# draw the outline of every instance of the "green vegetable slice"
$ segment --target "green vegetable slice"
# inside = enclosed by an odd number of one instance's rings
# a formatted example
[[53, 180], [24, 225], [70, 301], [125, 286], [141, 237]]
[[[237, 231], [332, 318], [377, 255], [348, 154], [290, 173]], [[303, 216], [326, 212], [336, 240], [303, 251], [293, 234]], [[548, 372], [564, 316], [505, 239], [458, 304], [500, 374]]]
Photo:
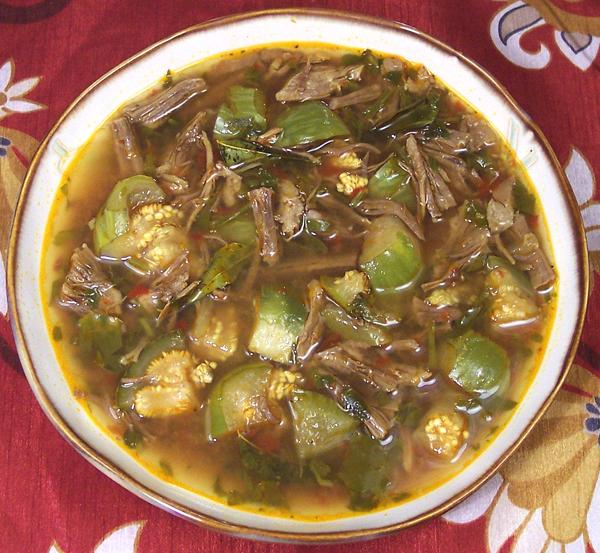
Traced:
[[336, 305], [330, 303], [323, 308], [321, 314], [325, 324], [331, 331], [339, 335], [346, 340], [353, 340], [367, 343], [374, 346], [379, 346], [389, 343], [391, 339], [387, 331], [383, 328], [370, 323], [358, 320], [352, 317], [343, 309]]
[[449, 346], [452, 351], [449, 356], [454, 358], [450, 361], [448, 376], [452, 380], [467, 392], [480, 398], [485, 399], [501, 392], [506, 388], [510, 379], [509, 358], [504, 349], [488, 338], [473, 331], [469, 331], [463, 335], [451, 341]]
[[316, 218], [312, 219], [307, 217], [306, 222], [306, 228], [309, 232], [314, 233], [326, 233], [331, 226], [331, 223], [324, 219], [320, 219]]
[[264, 95], [259, 89], [236, 85], [229, 89], [227, 95], [227, 102], [220, 106], [213, 130], [216, 139], [224, 140], [246, 136], [251, 133], [259, 133], [264, 131], [267, 125], [266, 114], [266, 107]]
[[[177, 350], [185, 350], [185, 339], [183, 335], [180, 331], [173, 331], [162, 336], [147, 345], [140, 354], [137, 361], [127, 368], [123, 376], [125, 378], [138, 378], [145, 375], [151, 362], [165, 352]], [[116, 395], [116, 403], [119, 408], [125, 410], [133, 409], [135, 389], [132, 385], [121, 382], [117, 388]]]
[[293, 349], [302, 330], [307, 313], [303, 305], [285, 292], [271, 287], [263, 287], [258, 304], [258, 315], [248, 348], [251, 351], [281, 363], [287, 363], [291, 361]]
[[488, 273], [485, 280], [485, 284], [490, 294], [488, 309], [486, 313], [493, 325], [507, 326], [530, 323], [536, 320], [540, 313], [536, 300], [536, 294], [528, 276], [502, 258], [494, 256], [488, 256], [486, 263]]
[[292, 413], [294, 432], [294, 441], [298, 455], [302, 460], [314, 457], [339, 445], [347, 439], [349, 433], [357, 427], [358, 421], [340, 409], [333, 400], [319, 393], [307, 391], [302, 391], [294, 394], [290, 403]]
[[484, 207], [480, 204], [471, 200], [465, 201], [465, 220], [474, 224], [478, 227], [483, 228], [487, 228], [488, 224], [486, 212]]
[[267, 404], [267, 395], [271, 371], [271, 367], [265, 363], [252, 363], [241, 366], [227, 375], [215, 385], [209, 397], [207, 415], [207, 427], [211, 440], [235, 432], [242, 432], [251, 426], [268, 422], [273, 422], [274, 418]]
[[93, 237], [96, 254], [99, 254], [102, 249], [116, 238], [128, 231], [129, 223], [129, 207], [150, 203], [165, 201], [166, 195], [151, 177], [143, 175], [136, 175], [117, 182], [106, 202], [99, 212], [95, 220]]
[[534, 194], [530, 192], [527, 186], [520, 181], [518, 179], [512, 190], [515, 209], [524, 214], [529, 215], [535, 215], [537, 211], [536, 206], [536, 199]]
[[396, 156], [392, 155], [387, 160], [373, 175], [370, 179], [368, 185], [368, 197], [376, 199], [392, 199], [406, 205], [409, 209], [414, 210], [416, 206], [416, 200], [414, 191], [410, 183], [410, 173], [401, 166]]
[[340, 117], [327, 107], [324, 103], [316, 101], [308, 101], [291, 107], [284, 111], [276, 120], [275, 126], [284, 129], [274, 144], [279, 147], [288, 147], [306, 144], [339, 136], [347, 136], [351, 133]]
[[418, 245], [410, 233], [398, 218], [387, 215], [374, 220], [365, 239], [359, 261], [360, 267], [368, 275], [373, 291], [381, 293], [387, 293], [400, 291], [414, 284], [422, 272], [423, 264], [420, 250]]
[[320, 281], [321, 285], [329, 297], [342, 307], [349, 312], [354, 301], [358, 297], [362, 294], [368, 293], [368, 283], [366, 289], [364, 285], [365, 276], [357, 271], [351, 273], [341, 277], [327, 276], [321, 276]]
[[522, 292], [531, 297], [535, 296], [535, 291], [526, 273], [520, 270], [503, 258], [491, 255], [487, 257], [486, 263], [486, 267], [489, 272], [497, 268], [501, 268], [506, 271], [505, 278], [510, 280], [510, 283], [518, 287]]

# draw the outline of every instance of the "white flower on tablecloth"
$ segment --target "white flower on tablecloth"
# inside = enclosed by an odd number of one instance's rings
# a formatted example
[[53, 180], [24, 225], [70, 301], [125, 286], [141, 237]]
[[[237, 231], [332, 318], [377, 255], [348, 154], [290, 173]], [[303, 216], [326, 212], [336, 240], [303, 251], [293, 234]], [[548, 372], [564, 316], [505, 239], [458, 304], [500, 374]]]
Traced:
[[600, 249], [600, 203], [592, 200], [595, 192], [595, 177], [592, 168], [587, 160], [578, 149], [572, 147], [569, 159], [565, 167], [565, 172], [573, 189], [575, 195], [580, 208], [583, 221], [585, 227], [589, 250], [596, 269], [600, 269], [600, 265], [596, 266], [596, 261], [595, 257], [599, 255]]
[[[145, 521], [138, 521], [120, 526], [110, 532], [98, 543], [94, 549], [94, 553], [136, 553], [138, 550], [139, 541]], [[65, 553], [55, 541], [49, 549], [48, 553]]]
[[40, 77], [31, 77], [12, 83], [14, 72], [14, 64], [12, 60], [7, 60], [0, 68], [0, 119], [6, 117], [12, 113], [26, 113], [38, 110], [43, 109], [43, 105], [39, 103], [25, 98], [24, 96], [35, 88], [40, 81]]
[[[551, 60], [551, 52], [546, 44], [540, 43], [537, 51], [527, 51], [521, 44], [521, 39], [528, 33], [534, 29], [548, 24], [538, 10], [532, 3], [518, 0], [501, 9], [493, 18], [490, 24], [490, 35], [495, 46], [507, 59], [517, 66], [529, 69], [541, 69], [547, 66]], [[576, 31], [554, 30], [554, 40], [560, 51], [570, 62], [584, 72], [591, 67], [600, 49], [600, 39], [594, 35]]]

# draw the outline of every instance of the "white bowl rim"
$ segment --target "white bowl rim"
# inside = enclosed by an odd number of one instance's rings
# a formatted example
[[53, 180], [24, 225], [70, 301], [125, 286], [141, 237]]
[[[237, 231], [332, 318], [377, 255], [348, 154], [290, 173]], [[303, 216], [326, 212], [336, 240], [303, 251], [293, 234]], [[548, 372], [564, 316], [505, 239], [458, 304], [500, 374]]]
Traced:
[[[19, 355], [29, 382], [43, 410], [54, 425], [71, 445], [105, 474], [140, 497], [177, 515], [220, 531], [252, 538], [284, 541], [321, 542], [349, 540], [379, 536], [417, 523], [437, 515], [452, 507], [490, 478], [523, 440], [548, 407], [562, 384], [573, 361], [583, 324], [587, 302], [589, 282], [586, 238], [576, 200], [559, 163], [547, 140], [539, 128], [524, 112], [501, 84], [476, 63], [429, 35], [403, 24], [357, 14], [321, 9], [279, 9], [244, 13], [207, 21], [179, 32], [154, 44], [121, 63], [87, 88], [65, 111], [43, 141], [31, 162], [16, 209], [10, 240], [7, 273], [7, 280], [11, 321]], [[25, 339], [26, 332], [21, 321], [19, 286], [18, 246], [22, 241], [22, 224], [39, 165], [47, 150], [50, 141], [79, 104], [103, 84], [124, 69], [171, 42], [187, 35], [242, 22], [273, 17], [300, 19], [304, 17], [317, 18], [324, 25], [340, 20], [353, 25], [372, 26], [413, 36], [425, 41], [439, 52], [453, 56], [474, 75], [481, 79], [510, 105], [512, 111], [530, 132], [547, 158], [555, 177], [564, 202], [574, 246], [577, 287], [576, 307], [569, 339], [555, 383], [520, 434], [503, 452], [483, 474], [446, 500], [416, 516], [368, 527], [361, 527], [359, 522], [370, 514], [358, 515], [349, 519], [357, 523], [352, 527], [337, 531], [308, 531], [280, 530], [285, 519], [270, 517], [272, 524], [260, 527], [237, 523], [229, 515], [222, 518], [207, 515], [164, 495], [137, 481], [109, 459], [100, 454], [67, 424], [50, 398], [50, 392], [42, 386], [32, 360], [31, 339]], [[225, 510], [240, 516], [243, 512], [226, 506]], [[311, 39], [302, 39], [297, 42], [311, 42]]]

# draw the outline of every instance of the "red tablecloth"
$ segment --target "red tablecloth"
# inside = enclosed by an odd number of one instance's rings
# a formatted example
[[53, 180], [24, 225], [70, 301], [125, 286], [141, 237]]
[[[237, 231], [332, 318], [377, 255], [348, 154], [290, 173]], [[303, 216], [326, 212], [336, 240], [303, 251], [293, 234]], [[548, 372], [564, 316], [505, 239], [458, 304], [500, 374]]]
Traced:
[[[543, 129], [565, 167], [583, 213], [594, 271], [600, 270], [600, 206], [596, 201], [594, 169], [600, 169], [600, 54], [600, 0], [530, 0], [528, 5], [521, 1], [473, 0], [346, 0], [283, 2], [265, 0], [217, 2], [92, 0], [9, 0], [0, 2], [0, 239], [5, 246], [10, 214], [29, 159], [51, 125], [82, 89], [122, 60], [155, 41], [185, 27], [218, 16], [248, 10], [289, 6], [328, 7], [353, 11], [405, 22], [437, 37], [480, 63], [502, 82]], [[331, 546], [330, 551], [367, 550], [385, 552], [439, 551], [447, 553], [491, 551], [542, 552], [600, 552], [600, 291], [595, 288], [575, 367], [548, 414], [507, 465], [475, 495], [443, 517], [383, 539], [357, 545]], [[94, 469], [58, 436], [36, 403], [20, 367], [6, 316], [4, 257], [0, 257], [0, 553], [88, 552], [291, 551], [300, 547], [254, 543], [219, 535], [178, 519], [134, 497]]]

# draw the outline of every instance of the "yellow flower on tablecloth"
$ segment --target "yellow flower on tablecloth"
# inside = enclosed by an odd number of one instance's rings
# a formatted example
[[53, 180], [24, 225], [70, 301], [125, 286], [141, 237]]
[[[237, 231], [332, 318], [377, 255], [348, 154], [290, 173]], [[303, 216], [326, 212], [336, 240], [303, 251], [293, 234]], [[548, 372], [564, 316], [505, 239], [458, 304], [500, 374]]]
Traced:
[[563, 9], [560, 4], [565, 7], [568, 8], [564, 1], [561, 3], [554, 0], [528, 0], [528, 3], [537, 8], [540, 13], [546, 22], [562, 30], [567, 30], [584, 34], [600, 35], [600, 10], [595, 0], [566, 0], [573, 4], [582, 2], [589, 11], [589, 15], [585, 15], [581, 13], [576, 13], [567, 9]]
[[522, 445], [501, 470], [501, 475], [497, 475], [473, 496], [444, 516], [446, 520], [456, 523], [467, 523], [482, 516], [486, 517], [487, 546], [490, 553], [497, 553], [512, 535], [513, 539], [511, 549], [512, 553], [564, 552], [585, 553], [588, 543], [600, 552], [600, 377], [575, 363], [569, 374], [567, 382], [547, 412]]
[[[494, 44], [501, 54], [514, 64], [525, 69], [539, 70], [548, 66], [552, 59], [552, 47], [545, 41], [540, 42], [537, 50], [531, 51], [521, 45], [521, 39], [535, 28], [547, 25], [554, 27], [554, 41], [560, 52], [578, 69], [586, 71], [592, 67], [600, 49], [600, 16], [584, 15], [560, 9], [549, 0], [517, 0], [509, 2], [495, 14], [490, 23], [490, 35]], [[596, 0], [588, 0], [590, 12], [595, 8], [590, 3]], [[567, 0], [578, 2], [579, 0]]]
[[[38, 141], [32, 137], [22, 132], [12, 128], [0, 127], [0, 213], [7, 214], [13, 213], [28, 165], [38, 145]], [[13, 78], [15, 70], [14, 62], [9, 59], [0, 66], [0, 119], [4, 119], [13, 113], [28, 113], [42, 109], [46, 106], [39, 103], [25, 98], [25, 95], [32, 91], [40, 81], [40, 77], [34, 76], [13, 83]], [[7, 312], [7, 306], [4, 257], [7, 247], [12, 217], [3, 216], [0, 220], [0, 316], [5, 316]]]
[[[593, 415], [585, 410], [585, 404], [593, 405], [594, 397], [600, 396], [600, 379], [575, 364], [569, 377], [569, 389], [561, 391], [543, 418], [530, 434], [524, 447], [519, 449], [509, 460], [501, 472], [507, 483], [508, 498], [516, 507], [529, 511], [523, 520], [525, 524], [517, 535], [517, 540], [528, 528], [527, 520], [531, 520], [537, 510], [541, 508], [541, 522], [550, 540], [564, 544], [573, 542], [582, 537], [588, 542], [588, 513], [596, 489], [596, 503], [600, 502], [600, 445], [597, 435], [585, 430], [586, 422]], [[589, 393], [588, 397], [572, 393], [575, 389]], [[600, 513], [595, 513], [599, 516], [596, 523], [600, 524]]]
[[[0, 127], [0, 213], [7, 214], [12, 214], [16, 206], [17, 199], [25, 176], [27, 167], [37, 148], [38, 141], [25, 133], [5, 127]], [[4, 257], [7, 247], [12, 217], [3, 215], [0, 219], [0, 316], [7, 314], [7, 305], [5, 285], [5, 274]]]
[[[600, 438], [591, 431], [600, 431], [600, 378], [574, 364], [564, 388], [536, 428], [499, 474], [494, 477], [475, 494], [443, 517], [450, 522], [465, 523], [487, 515], [487, 545], [490, 553], [497, 553], [506, 541], [513, 535], [512, 553], [560, 552], [585, 553], [587, 543], [591, 543], [600, 552]], [[595, 178], [591, 165], [578, 148], [572, 148], [564, 170], [580, 207], [586, 232], [591, 263], [594, 270], [600, 273], [600, 203], [593, 200], [596, 190]]]

